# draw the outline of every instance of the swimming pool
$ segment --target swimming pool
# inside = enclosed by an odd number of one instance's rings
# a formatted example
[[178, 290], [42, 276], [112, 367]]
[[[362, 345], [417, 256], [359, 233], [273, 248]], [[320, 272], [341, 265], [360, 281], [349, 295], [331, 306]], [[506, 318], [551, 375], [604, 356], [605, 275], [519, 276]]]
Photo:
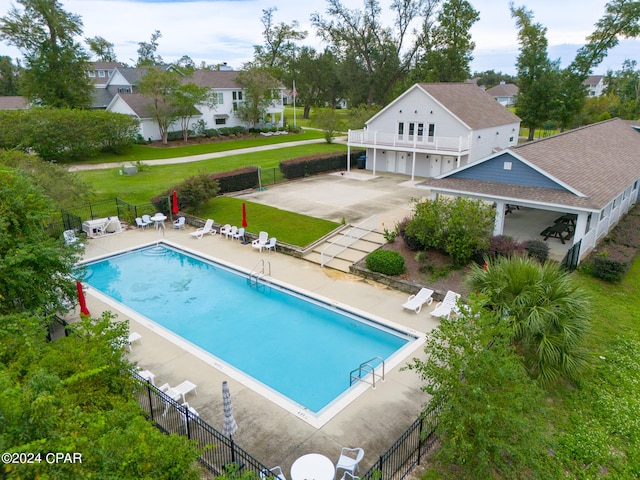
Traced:
[[350, 372], [364, 362], [377, 357], [388, 360], [417, 338], [409, 334], [371, 320], [352, 312], [276, 283], [261, 284], [259, 289], [249, 285], [247, 273], [195, 255], [175, 246], [163, 243], [125, 252], [86, 264], [85, 282], [100, 292], [174, 334], [289, 400], [297, 406], [318, 416], [350, 390]]

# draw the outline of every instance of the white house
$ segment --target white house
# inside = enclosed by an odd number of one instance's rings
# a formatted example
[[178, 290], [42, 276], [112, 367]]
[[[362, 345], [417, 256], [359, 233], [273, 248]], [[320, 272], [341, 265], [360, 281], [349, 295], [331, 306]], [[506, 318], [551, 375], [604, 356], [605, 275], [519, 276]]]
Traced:
[[605, 77], [601, 75], [590, 75], [582, 84], [587, 87], [588, 95], [590, 97], [597, 97], [602, 96], [607, 85], [605, 84], [604, 79]]
[[[633, 123], [614, 118], [498, 152], [481, 160], [435, 178], [426, 180], [420, 184], [429, 189], [432, 197], [440, 194], [465, 196], [494, 203], [496, 207], [495, 235], [503, 234], [509, 228], [509, 223], [528, 219], [529, 230], [535, 232], [533, 238], [547, 240], [550, 236], [566, 250], [573, 246], [579, 248], [578, 256], [581, 260], [637, 201], [640, 182], [640, 135], [638, 122]], [[564, 232], [556, 229], [559, 219], [571, 217], [573, 225]], [[521, 228], [515, 236], [524, 241], [525, 229]], [[546, 223], [536, 224], [542, 217]]]
[[490, 95], [503, 106], [511, 106], [515, 104], [515, 100], [517, 95], [519, 91], [518, 87], [514, 84], [502, 82], [497, 85], [486, 90], [486, 92]]
[[348, 136], [348, 149], [355, 147], [366, 148], [366, 170], [400, 173], [423, 177], [434, 177], [474, 162], [493, 153], [517, 145], [520, 119], [479, 87], [471, 83], [439, 83], [429, 84], [421, 83], [411, 87], [370, 119], [363, 130], [350, 130]]

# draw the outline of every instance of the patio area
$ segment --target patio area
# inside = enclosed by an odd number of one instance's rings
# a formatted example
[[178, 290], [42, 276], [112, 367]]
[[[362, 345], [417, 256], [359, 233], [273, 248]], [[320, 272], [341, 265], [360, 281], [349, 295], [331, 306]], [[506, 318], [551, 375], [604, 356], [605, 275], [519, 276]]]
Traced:
[[[221, 431], [223, 423], [222, 381], [227, 380], [232, 394], [234, 413], [239, 429], [233, 437], [236, 443], [268, 466], [281, 465], [287, 477], [294, 460], [309, 453], [319, 453], [336, 462], [342, 447], [362, 447], [366, 452], [359, 469], [365, 472], [417, 417], [427, 397], [420, 389], [421, 383], [418, 375], [410, 371], [400, 372], [400, 366], [386, 372], [386, 382], [378, 382], [375, 390], [369, 388], [320, 428], [316, 428], [257, 393], [248, 386], [232, 378], [220, 369], [160, 335], [155, 325], [145, 320], [138, 320], [116, 310], [119, 320], [130, 320], [130, 329], [143, 337], [132, 345], [130, 357], [139, 367], [154, 373], [156, 386], [165, 383], [176, 385], [187, 379], [197, 385], [197, 394], [189, 394], [188, 403], [199, 412], [202, 418]], [[332, 301], [347, 305], [358, 311], [403, 326], [421, 338], [438, 323], [429, 315], [436, 303], [417, 314], [401, 308], [408, 295], [361, 278], [327, 269], [277, 252], [262, 254], [249, 246], [214, 235], [196, 239], [188, 234], [194, 229], [174, 230], [169, 228], [165, 231], [150, 229], [128, 230], [119, 235], [91, 239], [86, 242], [85, 259], [91, 259], [163, 239], [250, 271], [262, 257], [271, 262], [272, 278]], [[103, 311], [115, 309], [94, 296], [90, 287], [87, 292], [87, 304], [92, 315], [97, 316]], [[420, 342], [401, 365], [415, 356], [423, 359], [424, 353]], [[248, 354], [269, 355], [267, 350]]]

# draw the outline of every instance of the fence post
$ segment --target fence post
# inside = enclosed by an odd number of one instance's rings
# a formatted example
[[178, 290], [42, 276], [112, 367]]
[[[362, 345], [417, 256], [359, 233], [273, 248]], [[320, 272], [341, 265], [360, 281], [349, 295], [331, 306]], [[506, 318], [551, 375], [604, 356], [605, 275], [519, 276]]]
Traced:
[[150, 412], [150, 416], [152, 420], [155, 420], [153, 410], [153, 404], [152, 400], [150, 384], [148, 382], [146, 385], [148, 394], [149, 402], [149, 406], [150, 406], [149, 410]]
[[420, 423], [419, 425], [418, 446], [417, 466], [418, 465], [420, 465], [421, 457], [421, 450], [422, 436], [424, 420], [424, 417], [421, 417]]
[[190, 434], [190, 420], [189, 416], [190, 412], [188, 407], [184, 407], [185, 411], [186, 424], [186, 428], [187, 438], [190, 439], [191, 439]]

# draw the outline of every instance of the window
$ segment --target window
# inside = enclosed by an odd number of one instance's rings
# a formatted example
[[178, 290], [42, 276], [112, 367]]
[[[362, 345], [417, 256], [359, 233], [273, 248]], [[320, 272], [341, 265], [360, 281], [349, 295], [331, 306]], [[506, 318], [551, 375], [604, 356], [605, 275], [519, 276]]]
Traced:
[[106, 77], [105, 76], [105, 71], [103, 70], [98, 70], [98, 76], [102, 78]]
[[89, 77], [93, 77], [92, 78], [96, 77], [96, 75], [95, 71], [89, 71], [88, 73]]
[[429, 124], [428, 127], [428, 134], [429, 140], [433, 140], [433, 139], [435, 135], [435, 124]]
[[417, 131], [418, 139], [418, 140], [422, 140], [424, 133], [424, 124], [422, 123], [418, 123]]
[[214, 92], [212, 95], [212, 100], [215, 105], [220, 105], [224, 104], [224, 96], [222, 92]]
[[404, 122], [399, 122], [398, 127], [398, 135], [403, 135], [404, 133]]
[[233, 110], [236, 111], [239, 107], [243, 100], [243, 92], [241, 91], [234, 91], [232, 92], [233, 104]]
[[131, 93], [131, 88], [129, 87], [118, 87], [117, 91], [119, 92], [117, 93]]
[[215, 118], [214, 121], [215, 121], [215, 125], [226, 125], [226, 118]]

